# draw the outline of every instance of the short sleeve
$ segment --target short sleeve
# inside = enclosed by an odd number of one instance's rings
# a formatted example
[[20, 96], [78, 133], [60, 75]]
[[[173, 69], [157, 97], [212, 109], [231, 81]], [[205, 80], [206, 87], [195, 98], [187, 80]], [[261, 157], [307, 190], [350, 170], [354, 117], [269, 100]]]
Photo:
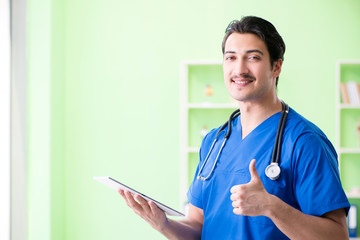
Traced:
[[311, 215], [320, 216], [326, 213], [337, 209], [344, 208], [348, 211], [349, 203], [342, 187], [339, 174], [338, 166], [337, 155], [332, 145], [326, 137], [311, 133], [300, 136], [296, 143], [296, 144], [293, 154], [293, 175], [294, 179], [293, 184], [294, 193], [302, 212]]

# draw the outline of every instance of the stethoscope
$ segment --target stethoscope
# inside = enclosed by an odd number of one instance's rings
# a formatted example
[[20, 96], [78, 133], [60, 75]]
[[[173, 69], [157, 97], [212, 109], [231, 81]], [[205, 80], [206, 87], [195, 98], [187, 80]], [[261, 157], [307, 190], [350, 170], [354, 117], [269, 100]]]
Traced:
[[[220, 155], [225, 145], [228, 138], [230, 137], [232, 125], [231, 123], [233, 119], [234, 119], [240, 115], [240, 109], [236, 109], [230, 116], [228, 121], [222, 125], [215, 136], [214, 140], [206, 157], [198, 173], [197, 178], [204, 181], [210, 178], [213, 172]], [[266, 167], [265, 172], [266, 176], [272, 180], [276, 180], [279, 178], [281, 170], [279, 166], [280, 160], [282, 141], [283, 134], [287, 117], [289, 110], [289, 106], [285, 102], [281, 101], [282, 105], [282, 111], [277, 131], [276, 136], [274, 147], [271, 159], [271, 163]], [[210, 172], [206, 177], [201, 176], [202, 171], [207, 162], [210, 155], [217, 140], [218, 135], [227, 127], [228, 125], [228, 129], [224, 137], [224, 139]]]

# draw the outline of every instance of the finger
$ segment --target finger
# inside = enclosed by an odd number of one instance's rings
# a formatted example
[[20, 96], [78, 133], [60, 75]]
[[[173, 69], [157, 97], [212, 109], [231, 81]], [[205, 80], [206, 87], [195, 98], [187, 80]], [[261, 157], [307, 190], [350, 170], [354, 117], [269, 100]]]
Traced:
[[255, 164], [256, 160], [254, 159], [250, 162], [249, 167], [249, 169], [251, 177], [251, 182], [256, 182], [261, 181], [256, 169]]
[[239, 194], [234, 193], [234, 194], [231, 195], [230, 198], [232, 201], [237, 201], [235, 200], [239, 199]]
[[130, 206], [129, 203], [128, 197], [126, 195], [124, 190], [120, 189], [119, 188], [118, 192], [125, 201], [128, 206]]
[[159, 208], [153, 201], [149, 201], [148, 203], [152, 212], [152, 213], [157, 214], [165, 214], [164, 211]]
[[232, 207], [235, 208], [239, 207], [240, 205], [240, 201], [233, 201], [232, 203]]
[[234, 185], [236, 186], [233, 186], [230, 190], [231, 193], [233, 194], [239, 191], [239, 185]]
[[125, 198], [124, 191], [121, 189], [119, 189], [118, 192], [123, 198]]
[[127, 206], [132, 208], [127, 196], [126, 195], [124, 190], [119, 189], [118, 192], [124, 200], [127, 205]]
[[233, 210], [233, 214], [234, 213], [238, 215], [245, 215], [243, 210], [240, 208], [234, 208]]
[[148, 203], [144, 198], [137, 194], [134, 196], [134, 197], [136, 201], [140, 204], [142, 208], [146, 208], [147, 209], [149, 208], [149, 204]]
[[149, 205], [152, 211], [157, 211], [157, 209], [159, 209], [157, 205], [152, 201], [149, 201]]
[[133, 195], [130, 192], [126, 191], [124, 192], [127, 202], [128, 206], [134, 209], [138, 209], [137, 210], [141, 209], [141, 205], [135, 200]]

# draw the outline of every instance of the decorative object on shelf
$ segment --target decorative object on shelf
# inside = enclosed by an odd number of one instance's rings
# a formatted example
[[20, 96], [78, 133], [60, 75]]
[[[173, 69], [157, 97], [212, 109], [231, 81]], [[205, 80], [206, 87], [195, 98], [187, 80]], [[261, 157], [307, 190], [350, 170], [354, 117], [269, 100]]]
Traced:
[[350, 104], [350, 101], [348, 92], [347, 87], [347, 83], [340, 83], [340, 88], [342, 103], [346, 104]]
[[206, 126], [203, 126], [203, 127], [200, 133], [201, 137], [203, 138], [208, 134], [208, 130]]
[[360, 145], [360, 119], [359, 117], [357, 124], [356, 125], [358, 137], [359, 147]]
[[351, 196], [359, 196], [360, 198], [360, 187], [359, 186], [355, 186], [354, 188], [353, 186], [350, 192]]
[[205, 91], [204, 92], [206, 96], [212, 96], [213, 94], [213, 89], [211, 85], [209, 84], [207, 84], [205, 88]]

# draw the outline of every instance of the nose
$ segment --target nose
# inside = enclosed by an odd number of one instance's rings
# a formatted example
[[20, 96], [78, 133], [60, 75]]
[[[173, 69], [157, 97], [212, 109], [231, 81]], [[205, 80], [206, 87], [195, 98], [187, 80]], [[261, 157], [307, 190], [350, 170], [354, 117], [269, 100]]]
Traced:
[[248, 72], [248, 68], [246, 63], [247, 62], [241, 59], [238, 59], [235, 64], [234, 69], [234, 73], [238, 75], [247, 74]]

